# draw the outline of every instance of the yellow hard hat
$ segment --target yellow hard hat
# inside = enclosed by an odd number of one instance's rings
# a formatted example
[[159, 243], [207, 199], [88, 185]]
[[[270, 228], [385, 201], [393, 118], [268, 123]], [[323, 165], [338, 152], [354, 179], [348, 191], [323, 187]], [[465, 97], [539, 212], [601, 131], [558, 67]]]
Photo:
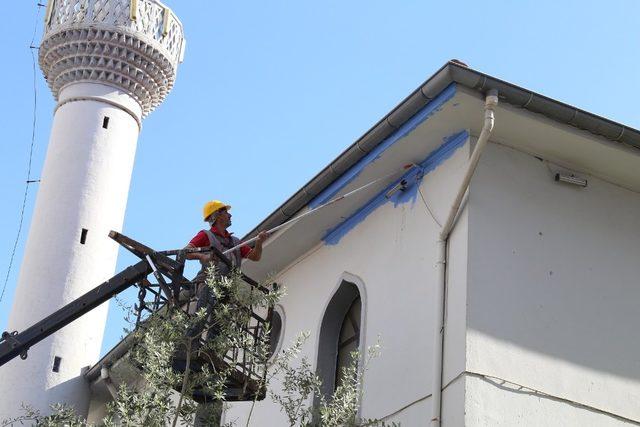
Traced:
[[213, 200], [205, 203], [203, 210], [203, 220], [207, 220], [208, 217], [217, 211], [224, 208], [228, 210], [232, 207], [218, 200]]

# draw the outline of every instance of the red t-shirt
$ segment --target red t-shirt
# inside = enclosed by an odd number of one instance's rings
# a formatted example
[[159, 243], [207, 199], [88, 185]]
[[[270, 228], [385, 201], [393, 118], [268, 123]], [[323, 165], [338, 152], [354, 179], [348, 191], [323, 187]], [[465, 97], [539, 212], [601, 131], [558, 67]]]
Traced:
[[[189, 243], [195, 247], [206, 247], [210, 246], [210, 242], [208, 237], [206, 233], [202, 230], [197, 233], [197, 234]], [[229, 238], [232, 234], [227, 231], [221, 233], [214, 225], [210, 231], [215, 234], [225, 238]], [[241, 258], [246, 258], [249, 253], [252, 249], [247, 245], [240, 246]]]

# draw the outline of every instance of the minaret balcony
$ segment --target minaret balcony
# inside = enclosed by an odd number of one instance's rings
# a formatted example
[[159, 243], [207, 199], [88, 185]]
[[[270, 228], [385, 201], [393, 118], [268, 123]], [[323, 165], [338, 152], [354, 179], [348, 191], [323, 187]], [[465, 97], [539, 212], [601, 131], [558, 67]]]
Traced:
[[122, 89], [136, 99], [146, 115], [162, 102], [174, 84], [178, 65], [183, 60], [185, 44], [182, 24], [170, 9], [157, 0], [49, 0], [45, 16], [45, 28], [40, 50], [40, 65], [56, 99], [61, 89], [71, 83], [92, 81], [111, 85]]

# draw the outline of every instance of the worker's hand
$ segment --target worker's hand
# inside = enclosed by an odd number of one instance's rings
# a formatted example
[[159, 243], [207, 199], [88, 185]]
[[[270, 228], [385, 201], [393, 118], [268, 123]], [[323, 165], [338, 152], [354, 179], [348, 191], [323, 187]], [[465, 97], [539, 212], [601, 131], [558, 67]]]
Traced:
[[266, 231], [261, 231], [258, 235], [256, 240], [257, 242], [257, 243], [261, 244], [269, 237], [269, 233]]
[[198, 254], [198, 258], [202, 265], [203, 264], [204, 265], [212, 261], [214, 257], [213, 253], [211, 252], [204, 252]]

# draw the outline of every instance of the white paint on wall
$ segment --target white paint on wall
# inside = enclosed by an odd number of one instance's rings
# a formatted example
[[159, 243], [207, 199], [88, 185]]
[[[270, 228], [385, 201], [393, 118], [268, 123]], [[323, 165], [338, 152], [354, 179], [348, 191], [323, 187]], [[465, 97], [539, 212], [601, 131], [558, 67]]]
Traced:
[[[398, 205], [389, 202], [377, 209], [333, 246], [320, 246], [302, 257], [274, 279], [286, 287], [287, 293], [282, 302], [288, 316], [284, 346], [288, 346], [299, 332], [310, 331], [312, 335], [304, 347], [304, 353], [314, 366], [317, 358], [317, 336], [325, 309], [339, 280], [353, 275], [360, 279], [366, 290], [366, 322], [362, 348], [375, 343], [379, 335], [382, 341], [382, 354], [372, 362], [364, 377], [365, 393], [360, 415], [369, 418], [380, 418], [398, 412], [387, 421], [402, 420], [403, 425], [426, 425], [430, 416], [429, 398], [431, 383], [433, 318], [432, 313], [434, 288], [438, 285], [435, 272], [436, 244], [439, 228], [417, 193], [415, 201]], [[438, 220], [443, 222], [469, 157], [469, 141], [447, 160], [424, 178], [420, 189]], [[451, 238], [451, 249], [460, 259], [449, 268], [457, 270], [452, 274], [452, 286], [458, 288], [466, 276], [466, 249], [459, 249], [467, 244], [466, 213], [462, 213], [459, 227]], [[257, 403], [253, 412], [251, 425], [286, 426], [286, 420], [278, 407], [268, 399]], [[446, 337], [448, 353], [464, 353], [464, 331], [457, 330], [465, 324], [457, 319]], [[244, 425], [250, 405], [243, 403], [234, 404], [225, 413], [225, 421], [235, 420]], [[452, 389], [444, 394], [456, 401], [459, 409], [463, 407], [463, 394]], [[459, 357], [452, 368], [445, 362], [447, 372], [465, 368]], [[276, 380], [271, 386], [277, 391], [280, 387]], [[449, 306], [449, 310], [458, 311], [462, 308]], [[453, 413], [447, 410], [447, 417], [454, 417]], [[455, 297], [454, 304], [462, 300]]]
[[[469, 256], [467, 370], [501, 378], [562, 398], [640, 422], [640, 342], [637, 338], [637, 328], [640, 323], [640, 287], [638, 281], [640, 274], [640, 195], [589, 176], [586, 189], [553, 181], [554, 166], [515, 150], [492, 143], [483, 156], [471, 188], [469, 215]], [[551, 419], [554, 425], [622, 425], [611, 416], [603, 418], [566, 403], [550, 402], [473, 380], [468, 387], [468, 425], [549, 425]]]
[[[639, 420], [640, 397], [640, 350], [633, 332], [640, 319], [635, 302], [640, 300], [639, 276], [640, 232], [636, 227], [640, 206], [640, 195], [590, 176], [586, 190], [553, 181], [555, 166], [505, 146], [490, 144], [473, 179], [468, 204], [460, 217], [449, 247], [442, 414], [444, 426], [474, 425], [629, 425], [625, 419]], [[304, 352], [315, 362], [317, 333], [324, 309], [337, 280], [345, 270], [360, 277], [367, 288], [367, 345], [381, 335], [384, 349], [366, 374], [362, 416], [401, 422], [405, 425], [425, 425], [429, 418], [432, 319], [430, 315], [435, 278], [433, 274], [434, 245], [437, 227], [419, 199], [415, 205], [383, 206], [358, 225], [335, 246], [321, 246], [306, 254], [277, 278], [289, 289], [283, 304], [287, 310], [288, 332], [284, 342], [291, 342], [296, 331], [309, 330], [313, 335]], [[469, 153], [468, 146], [426, 177], [421, 188], [437, 219], [443, 218]], [[275, 405], [267, 401], [257, 404], [252, 425], [279, 425], [285, 421]], [[227, 419], [243, 420], [248, 407], [239, 403], [227, 411]], [[540, 391], [540, 395], [503, 382], [504, 380]]]
[[[113, 275], [118, 247], [107, 235], [110, 230], [121, 230], [124, 216], [139, 129], [137, 120], [116, 105], [121, 104], [129, 110], [136, 109], [141, 116], [141, 109], [132, 98], [117, 89], [94, 83], [80, 83], [65, 87], [60, 94], [61, 105], [55, 113], [49, 144], [8, 327], [12, 330], [22, 331], [77, 298]], [[46, 412], [51, 403], [66, 402], [75, 405], [80, 414], [87, 414], [89, 390], [81, 373], [83, 368], [92, 364], [98, 359], [107, 312], [105, 303], [31, 348], [27, 360], [15, 359], [0, 369], [0, 417], [16, 416], [22, 402]], [[109, 103], [93, 101], [62, 102], [79, 94], [108, 99]], [[54, 357], [61, 357], [59, 372], [52, 372]], [[87, 230], [85, 244], [80, 243], [82, 228]], [[103, 128], [104, 117], [109, 117], [107, 129]]]
[[[640, 195], [588, 175], [587, 189], [554, 182], [555, 165], [502, 145], [490, 144], [483, 156], [470, 190], [469, 200], [458, 221], [449, 247], [442, 411], [443, 426], [476, 425], [552, 425], [619, 426], [640, 420], [640, 345], [634, 337], [640, 314], [636, 308], [640, 295], [637, 279], [640, 275], [640, 229], [636, 226], [640, 211]], [[365, 376], [365, 393], [361, 416], [401, 422], [405, 425], [425, 425], [430, 417], [431, 344], [434, 277], [435, 242], [438, 227], [418, 198], [415, 204], [381, 206], [334, 246], [320, 246], [301, 257], [276, 278], [289, 289], [283, 304], [287, 309], [287, 344], [301, 329], [313, 332], [304, 353], [315, 362], [319, 324], [337, 281], [345, 271], [360, 277], [367, 290], [366, 344], [372, 344], [380, 333], [383, 343], [382, 356], [374, 361]], [[426, 178], [420, 187], [436, 218], [442, 222], [468, 157], [469, 144]], [[252, 425], [281, 425], [284, 421], [276, 406], [268, 401], [257, 404]], [[249, 406], [238, 403], [227, 412], [227, 419], [243, 420]]]

